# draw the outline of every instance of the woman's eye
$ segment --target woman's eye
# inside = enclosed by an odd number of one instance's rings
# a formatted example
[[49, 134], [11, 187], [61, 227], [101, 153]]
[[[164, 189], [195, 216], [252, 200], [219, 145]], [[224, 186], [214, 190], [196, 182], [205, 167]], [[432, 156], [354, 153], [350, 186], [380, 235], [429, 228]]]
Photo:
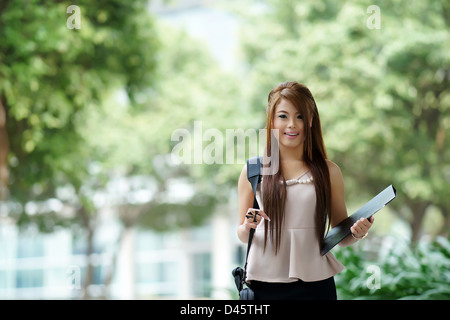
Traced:
[[298, 119], [303, 119], [302, 115], [298, 115], [297, 118]]
[[287, 119], [287, 116], [283, 114], [281, 114], [277, 117], [285, 119], [286, 117]]

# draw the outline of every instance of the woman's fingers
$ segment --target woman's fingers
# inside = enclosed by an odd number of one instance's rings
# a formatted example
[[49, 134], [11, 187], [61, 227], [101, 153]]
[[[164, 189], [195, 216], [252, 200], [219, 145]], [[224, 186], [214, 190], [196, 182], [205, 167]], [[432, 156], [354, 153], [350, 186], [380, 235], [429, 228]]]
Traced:
[[370, 228], [371, 227], [374, 220], [373, 215], [369, 220], [364, 218], [362, 218], [355, 222], [351, 228], [351, 232], [356, 236], [358, 237], [362, 236], [367, 233]]
[[270, 219], [265, 212], [259, 209], [251, 208], [249, 208], [246, 215], [246, 219], [244, 223], [245, 223], [247, 227], [252, 228], [256, 228], [260, 222], [262, 218], [266, 219], [270, 222]]
[[269, 221], [270, 221], [270, 219], [264, 211], [260, 209], [250, 208], [249, 208], [246, 215], [247, 218], [253, 217], [256, 215], [257, 220], [260, 221], [260, 217], [259, 219], [258, 216], [262, 217]]
[[256, 229], [257, 225], [257, 223], [251, 222], [249, 223], [247, 223], [246, 226], [250, 229]]
[[270, 219], [264, 211], [260, 210], [259, 213], [263, 218], [269, 221], [270, 221]]

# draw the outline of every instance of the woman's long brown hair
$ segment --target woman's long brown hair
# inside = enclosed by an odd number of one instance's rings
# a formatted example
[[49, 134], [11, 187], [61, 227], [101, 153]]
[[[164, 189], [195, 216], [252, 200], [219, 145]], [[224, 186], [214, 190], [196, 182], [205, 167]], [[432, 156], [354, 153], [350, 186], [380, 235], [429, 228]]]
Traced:
[[[270, 151], [274, 150], [271, 143], [277, 143], [277, 139], [273, 139], [272, 128], [273, 121], [276, 109], [282, 99], [287, 99], [295, 106], [302, 116], [305, 124], [304, 129], [305, 137], [303, 155], [303, 160], [311, 172], [316, 193], [316, 217], [317, 237], [321, 244], [324, 236], [328, 218], [328, 228], [330, 222], [331, 190], [328, 166], [326, 162], [327, 156], [323, 140], [320, 120], [318, 110], [314, 99], [309, 89], [304, 85], [294, 81], [280, 83], [269, 93], [267, 111], [267, 133], [266, 150], [268, 156], [271, 156]], [[275, 249], [275, 254], [277, 254], [280, 246], [280, 238], [284, 217], [286, 194], [286, 181], [280, 166], [278, 171], [274, 174], [270, 175], [264, 175], [262, 183], [263, 201], [264, 210], [270, 218], [270, 229], [269, 223], [265, 223], [264, 251], [265, 249], [269, 235]], [[312, 122], [311, 128], [309, 125]]]

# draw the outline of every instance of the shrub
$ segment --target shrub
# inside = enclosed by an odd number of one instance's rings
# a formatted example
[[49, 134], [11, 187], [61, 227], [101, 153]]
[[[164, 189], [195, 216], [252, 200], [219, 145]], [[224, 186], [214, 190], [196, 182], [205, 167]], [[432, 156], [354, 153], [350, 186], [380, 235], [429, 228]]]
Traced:
[[443, 237], [436, 237], [432, 242], [421, 241], [415, 246], [411, 246], [404, 241], [396, 238], [386, 239], [388, 244], [381, 247], [374, 261], [367, 259], [367, 252], [361, 250], [361, 246], [353, 246], [337, 249], [335, 255], [347, 268], [335, 277], [337, 290], [339, 299], [381, 299], [385, 300], [402, 299], [439, 300], [450, 300], [450, 240]]

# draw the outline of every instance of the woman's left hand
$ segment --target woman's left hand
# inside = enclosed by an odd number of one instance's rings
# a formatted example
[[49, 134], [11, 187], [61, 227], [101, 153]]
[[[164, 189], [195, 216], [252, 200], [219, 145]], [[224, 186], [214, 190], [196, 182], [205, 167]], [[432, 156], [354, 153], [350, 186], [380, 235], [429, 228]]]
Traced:
[[374, 219], [373, 215], [369, 220], [365, 218], [360, 219], [356, 222], [353, 225], [350, 229], [354, 238], [359, 239], [363, 239], [361, 238], [365, 237], [373, 223]]

